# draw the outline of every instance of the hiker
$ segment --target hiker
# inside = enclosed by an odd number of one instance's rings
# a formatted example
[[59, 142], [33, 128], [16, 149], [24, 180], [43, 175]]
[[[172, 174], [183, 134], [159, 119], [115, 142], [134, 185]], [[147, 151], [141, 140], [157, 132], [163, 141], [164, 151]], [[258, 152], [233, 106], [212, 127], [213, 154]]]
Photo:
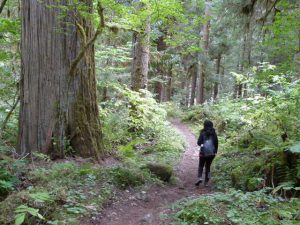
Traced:
[[204, 183], [206, 187], [208, 186], [208, 182], [210, 178], [210, 167], [214, 158], [217, 153], [218, 149], [218, 140], [217, 135], [214, 128], [213, 127], [213, 123], [209, 120], [205, 120], [204, 123], [204, 127], [201, 131], [197, 143], [200, 147], [199, 159], [198, 176], [199, 180], [194, 185], [198, 186], [203, 182], [202, 178], [203, 168], [205, 165], [205, 183]]

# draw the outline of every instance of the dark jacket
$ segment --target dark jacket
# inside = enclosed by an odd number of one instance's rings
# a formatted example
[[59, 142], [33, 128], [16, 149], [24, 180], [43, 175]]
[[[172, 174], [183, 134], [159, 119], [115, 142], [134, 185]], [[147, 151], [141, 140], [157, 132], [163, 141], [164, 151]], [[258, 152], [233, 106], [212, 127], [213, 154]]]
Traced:
[[200, 147], [209, 136], [212, 136], [213, 143], [215, 147], [215, 153], [217, 153], [218, 149], [218, 138], [214, 128], [211, 128], [207, 130], [201, 130], [200, 135], [197, 142], [197, 143]]

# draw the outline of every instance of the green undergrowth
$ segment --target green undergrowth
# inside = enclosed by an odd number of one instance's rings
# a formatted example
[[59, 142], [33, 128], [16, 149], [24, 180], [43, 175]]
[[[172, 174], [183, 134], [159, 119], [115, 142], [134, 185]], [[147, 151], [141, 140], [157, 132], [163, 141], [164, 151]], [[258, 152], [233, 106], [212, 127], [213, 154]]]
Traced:
[[232, 190], [226, 193], [215, 193], [202, 196], [196, 199], [192, 199], [180, 202], [174, 206], [174, 209], [180, 210], [174, 215], [174, 222], [171, 224], [178, 225], [185, 225], [208, 224], [215, 225], [226, 224], [249, 225], [247, 224], [271, 225], [280, 224], [284, 225], [291, 224], [300, 224], [300, 198], [293, 198], [288, 200], [278, 197], [266, 194], [264, 190], [244, 193], [240, 191]]
[[213, 103], [207, 103], [202, 106], [197, 106], [188, 110], [183, 114], [182, 119], [190, 128], [194, 134], [198, 137], [203, 125], [204, 120], [209, 119], [214, 123], [219, 139], [219, 152], [212, 165], [212, 184], [215, 189], [223, 192], [202, 196], [196, 199], [189, 199], [180, 205], [179, 211], [174, 217], [174, 224], [186, 225], [199, 224], [300, 224], [300, 203], [299, 199], [300, 193], [300, 118], [298, 110], [300, 106], [300, 88], [299, 81], [290, 82], [284, 75], [280, 75], [281, 83], [275, 84], [282, 88], [275, 92], [272, 87], [264, 87], [266, 92], [265, 96], [256, 95], [243, 99], [235, 99], [225, 98]]
[[[300, 157], [299, 153], [300, 145], [300, 137], [298, 131], [300, 127], [300, 120], [297, 109], [300, 105], [299, 100], [290, 97], [285, 99], [284, 108], [280, 103], [283, 99], [273, 98], [267, 99], [260, 97], [254, 99], [250, 98], [243, 100], [231, 100], [227, 99], [214, 104], [208, 104], [203, 107], [194, 108], [184, 115], [183, 120], [187, 122], [193, 133], [198, 136], [204, 120], [209, 119], [213, 121], [219, 137], [219, 152], [213, 164], [213, 168], [214, 184], [216, 188], [222, 190], [232, 187], [247, 191], [252, 191], [261, 189], [262, 187], [269, 186], [273, 187], [288, 182], [292, 183], [294, 187], [299, 187], [300, 183]], [[289, 116], [293, 119], [286, 117], [286, 108], [287, 106], [290, 110]], [[284, 141], [282, 137], [287, 136]]]
[[[23, 224], [80, 224], [80, 219], [84, 217], [96, 215], [100, 212], [103, 205], [114, 196], [116, 190], [122, 190], [137, 187], [155, 182], [157, 180], [145, 169], [143, 170], [128, 164], [108, 167], [101, 167], [91, 163], [84, 163], [79, 165], [74, 162], [65, 162], [61, 163], [45, 163], [47, 167], [42, 166], [28, 171], [28, 175], [23, 183], [27, 187], [17, 187], [20, 191], [11, 192], [9, 196], [0, 203], [0, 224], [13, 224], [15, 220], [23, 215], [24, 220]], [[36, 213], [33, 213], [35, 209]]]
[[167, 119], [167, 107], [156, 102], [151, 93], [145, 90], [141, 90], [141, 92], [135, 92], [124, 86], [114, 84], [110, 87], [114, 90], [114, 97], [116, 94], [119, 98], [114, 98], [102, 103], [101, 117], [103, 122], [103, 126], [104, 140], [107, 147], [110, 151], [114, 152], [124, 160], [142, 166], [147, 163], [152, 162], [164, 164], [172, 166], [176, 163], [179, 158], [182, 151], [184, 150], [185, 142], [182, 136], [171, 125]]
[[170, 182], [173, 168], [184, 149], [185, 143], [182, 137], [171, 125], [167, 120], [167, 112], [165, 107], [156, 102], [149, 91], [137, 92], [132, 91], [125, 86], [115, 85], [112, 88], [116, 97], [101, 103], [101, 119], [103, 130], [105, 148], [117, 159], [115, 165], [103, 166], [93, 163], [83, 163], [84, 160], [73, 160], [58, 162], [52, 162], [49, 156], [39, 153], [34, 153], [28, 160], [11, 157], [16, 150], [9, 148], [6, 143], [0, 144], [0, 195], [1, 199], [0, 206], [0, 224], [6, 225], [11, 224], [81, 224], [84, 219], [99, 215], [103, 205], [109, 201], [113, 201], [116, 193], [129, 189], [135, 191], [154, 184], [162, 185], [164, 181]]

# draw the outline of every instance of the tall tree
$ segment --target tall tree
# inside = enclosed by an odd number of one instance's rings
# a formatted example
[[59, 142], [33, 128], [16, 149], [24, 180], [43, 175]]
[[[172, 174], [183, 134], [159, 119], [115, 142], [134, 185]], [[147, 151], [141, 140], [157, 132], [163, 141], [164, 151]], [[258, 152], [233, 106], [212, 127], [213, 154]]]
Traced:
[[[150, 24], [150, 18], [148, 15], [144, 20], [143, 22], [142, 20], [143, 25], [140, 31], [138, 32], [134, 32], [133, 35], [133, 57], [131, 77], [131, 82], [132, 90], [137, 91], [141, 89], [147, 89], [150, 54], [150, 33], [151, 29]], [[147, 6], [143, 3], [138, 3], [138, 8], [144, 11]]]
[[197, 71], [197, 65], [195, 64], [193, 64], [190, 69], [190, 71], [192, 79], [191, 87], [191, 91], [190, 106], [193, 106], [195, 102], [196, 90], [197, 82], [197, 78], [198, 74]]
[[[216, 74], [218, 78], [218, 80], [220, 80], [219, 77], [220, 79], [220, 75], [221, 61], [221, 55], [222, 57], [221, 53], [218, 53], [218, 55], [216, 61]], [[219, 82], [215, 82], [214, 85], [214, 89], [213, 98], [216, 99], [218, 95], [219, 91]]]
[[[210, 21], [209, 16], [210, 18], [210, 12], [211, 2], [210, 0], [206, 0], [205, 5], [205, 17], [207, 20], [204, 24], [202, 28], [203, 39], [203, 43], [204, 55], [207, 57], [202, 57], [207, 61], [208, 52], [209, 44], [209, 35]], [[206, 73], [206, 64], [207, 62], [201, 62], [199, 70], [200, 71], [199, 75], [198, 94], [197, 99], [197, 103], [200, 104], [204, 103], [205, 99], [204, 85]]]
[[[75, 7], [68, 11], [68, 16], [62, 17], [61, 11], [68, 5], [61, 5], [55, 0], [40, 1], [32, 0], [22, 0], [22, 66], [20, 99], [21, 99], [20, 109], [18, 151], [22, 154], [38, 151], [58, 157], [63, 157], [66, 151], [71, 149], [78, 155], [84, 157], [93, 157], [99, 159], [103, 150], [101, 127], [99, 119], [96, 92], [96, 88], [93, 37], [94, 30], [88, 16], [86, 17], [81, 16], [73, 17], [80, 14], [76, 11]], [[80, 0], [78, 4], [84, 5], [88, 13], [92, 13], [93, 0]], [[89, 43], [82, 48], [84, 43]]]

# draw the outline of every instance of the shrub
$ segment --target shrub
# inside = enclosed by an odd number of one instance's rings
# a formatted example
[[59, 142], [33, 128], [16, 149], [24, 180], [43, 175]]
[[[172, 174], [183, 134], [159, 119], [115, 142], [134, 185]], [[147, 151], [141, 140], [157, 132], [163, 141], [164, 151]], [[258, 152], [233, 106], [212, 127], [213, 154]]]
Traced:
[[262, 191], [244, 193], [240, 191], [231, 190], [229, 193], [216, 193], [202, 196], [198, 198], [184, 201], [179, 203], [176, 205], [179, 210], [174, 216], [174, 220], [173, 224], [218, 224], [241, 224], [239, 225], [248, 224], [297, 224], [300, 220], [299, 214], [300, 200], [298, 199], [292, 199], [288, 201], [284, 201], [280, 198], [269, 195]]

